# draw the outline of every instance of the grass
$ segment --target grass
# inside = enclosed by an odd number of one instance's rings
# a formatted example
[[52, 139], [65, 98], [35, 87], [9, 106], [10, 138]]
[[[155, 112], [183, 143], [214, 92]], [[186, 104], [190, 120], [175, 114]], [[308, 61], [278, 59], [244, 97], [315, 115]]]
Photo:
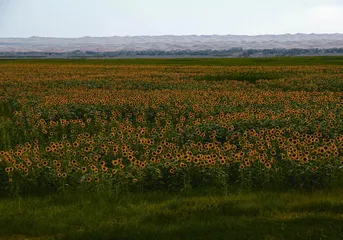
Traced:
[[105, 64], [112, 65], [172, 65], [195, 66], [203, 65], [214, 66], [296, 66], [301, 65], [305, 66], [314, 65], [343, 65], [343, 57], [337, 56], [322, 56], [320, 57], [282, 57], [260, 58], [187, 58], [165, 59], [161, 58], [133, 59], [71, 59], [73, 60], [65, 59], [43, 59], [38, 60], [34, 59], [22, 59], [14, 60], [0, 59], [0, 64], [9, 63], [7, 64], [20, 63], [32, 63], [71, 64], [97, 64], [101, 65]]
[[120, 239], [343, 239], [343, 193], [339, 191], [293, 192], [240, 192], [235, 191], [228, 195], [224, 196], [215, 191], [191, 191], [193, 192], [174, 193], [158, 192], [126, 194], [116, 198], [105, 192], [90, 193], [70, 192], [59, 193], [45, 196], [29, 196], [2, 198], [0, 202], [0, 239], [8, 240], [13, 239]]

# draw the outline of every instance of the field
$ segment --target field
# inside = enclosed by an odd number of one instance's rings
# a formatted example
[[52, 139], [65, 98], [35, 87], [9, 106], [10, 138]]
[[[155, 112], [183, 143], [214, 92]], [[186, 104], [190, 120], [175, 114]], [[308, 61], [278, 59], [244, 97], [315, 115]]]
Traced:
[[0, 201], [0, 239], [193, 239], [341, 239], [343, 216], [341, 188], [343, 181], [343, 57], [314, 57], [310, 58], [226, 59], [56, 60], [0, 60], [0, 191], [3, 197]]

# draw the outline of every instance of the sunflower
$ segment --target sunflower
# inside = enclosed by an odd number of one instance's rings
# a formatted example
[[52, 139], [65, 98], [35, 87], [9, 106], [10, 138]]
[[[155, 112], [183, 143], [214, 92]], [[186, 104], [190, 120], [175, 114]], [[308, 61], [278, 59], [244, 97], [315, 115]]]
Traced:
[[221, 159], [220, 162], [220, 164], [224, 165], [226, 162], [226, 160], [225, 159]]
[[97, 169], [98, 168], [94, 165], [91, 165], [91, 169], [92, 171], [96, 171]]
[[268, 170], [269, 169], [271, 168], [271, 164], [270, 163], [266, 163], [265, 166]]
[[318, 167], [314, 166], [314, 168], [313, 166], [311, 170], [314, 172], [318, 170]]
[[308, 163], [309, 162], [309, 158], [305, 156], [305, 158], [304, 156], [302, 160], [303, 162], [304, 163]]

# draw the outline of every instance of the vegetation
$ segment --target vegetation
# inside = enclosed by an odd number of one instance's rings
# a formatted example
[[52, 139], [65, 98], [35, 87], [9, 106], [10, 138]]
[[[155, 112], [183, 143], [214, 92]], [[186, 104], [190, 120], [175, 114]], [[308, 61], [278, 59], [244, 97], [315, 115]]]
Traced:
[[149, 57], [191, 57], [265, 57], [288, 56], [343, 56], [343, 48], [336, 48], [320, 49], [316, 48], [306, 49], [297, 48], [289, 49], [254, 49], [232, 48], [231, 49], [221, 50], [174, 50], [170, 51], [154, 50], [132, 51], [123, 50], [121, 51], [104, 52], [82, 51], [78, 50], [69, 52], [0, 52], [0, 58], [116, 58]]
[[65, 64], [70, 65], [70, 64], [87, 65], [100, 65], [109, 67], [108, 65], [114, 66], [121, 65], [161, 65], [165, 66], [176, 65], [180, 67], [193, 66], [307, 66], [330, 65], [343, 65], [343, 57], [337, 56], [324, 56], [320, 57], [316, 57], [284, 57], [262, 58], [172, 58], [168, 59], [158, 58], [148, 58], [142, 59], [138, 58], [116, 59], [82, 59], [82, 58], [70, 60], [71, 59], [43, 59], [39, 60], [35, 59], [0, 59], [0, 64], [29, 63], [36, 64], [41, 63], [45, 65], [48, 64], [57, 65]]
[[[149, 238], [182, 239], [186, 238], [269, 239], [324, 239], [340, 239], [342, 215], [339, 201], [343, 167], [343, 106], [342, 102], [343, 80], [343, 58], [330, 58], [224, 59], [75, 60], [5, 60], [0, 63], [0, 192], [5, 196], [0, 204], [0, 237], [7, 239], [30, 237], [73, 239], [116, 239]], [[58, 223], [62, 216], [65, 221]]]
[[4, 240], [41, 240], [58, 239], [89, 240], [98, 239], [102, 240], [127, 239], [227, 239], [233, 240], [248, 239], [295, 239], [299, 240], [308, 239], [316, 240], [323, 239], [343, 239], [343, 222], [342, 191], [309, 193], [291, 192], [286, 193], [276, 192], [234, 192], [224, 196], [213, 191], [195, 191], [175, 193], [156, 192], [128, 194], [115, 199], [106, 192], [94, 193], [67, 192], [42, 196], [37, 196], [1, 199], [0, 204], [0, 238]]

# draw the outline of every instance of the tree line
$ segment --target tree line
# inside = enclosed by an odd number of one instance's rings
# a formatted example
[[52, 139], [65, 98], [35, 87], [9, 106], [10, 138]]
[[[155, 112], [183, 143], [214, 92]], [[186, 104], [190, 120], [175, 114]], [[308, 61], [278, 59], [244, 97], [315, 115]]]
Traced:
[[126, 51], [126, 50], [107, 52], [83, 51], [78, 50], [67, 52], [0, 52], [0, 58], [124, 58], [147, 57], [256, 57], [291, 56], [325, 56], [329, 55], [333, 56], [338, 55], [343, 55], [343, 48], [317, 49], [319, 48], [307, 49], [296, 48], [290, 49], [253, 49], [233, 48], [223, 50], [175, 50], [169, 51], [155, 50], [133, 51]]

